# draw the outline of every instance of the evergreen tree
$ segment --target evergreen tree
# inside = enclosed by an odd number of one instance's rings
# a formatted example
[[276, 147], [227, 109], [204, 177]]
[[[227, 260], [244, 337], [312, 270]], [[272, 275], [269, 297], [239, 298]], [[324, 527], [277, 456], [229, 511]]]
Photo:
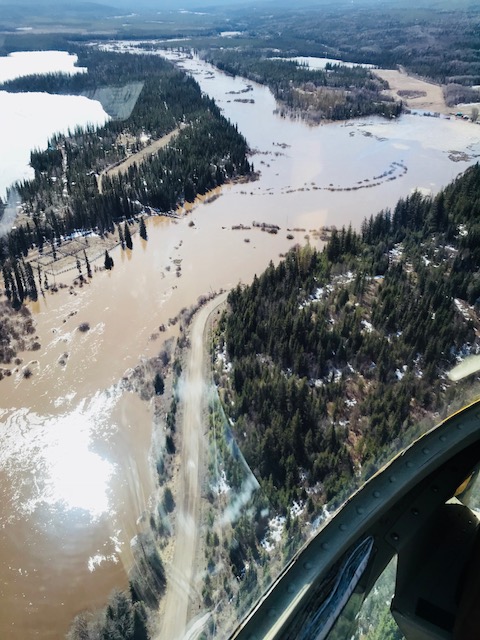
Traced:
[[13, 271], [15, 276], [16, 288], [16, 292], [20, 303], [24, 301], [25, 295], [25, 289], [24, 282], [23, 273], [16, 259], [13, 263]]
[[149, 636], [145, 620], [145, 616], [143, 612], [141, 612], [139, 607], [135, 605], [134, 610], [134, 621], [133, 636], [133, 640], [149, 640]]
[[164, 492], [163, 504], [164, 504], [165, 509], [168, 513], [172, 512], [175, 506], [175, 501], [171, 490], [168, 486]]
[[41, 291], [42, 291], [42, 280], [40, 264], [39, 262], [37, 265], [38, 280]]
[[129, 222], [125, 221], [124, 228], [124, 235], [126, 247], [131, 250], [133, 247], [132, 239], [128, 223]]
[[11, 269], [5, 263], [2, 268], [4, 283], [6, 296], [10, 301], [12, 297], [13, 283]]
[[132, 602], [125, 592], [114, 591], [110, 597], [108, 605], [106, 610], [105, 627], [103, 634], [104, 640], [133, 640], [134, 620]]
[[105, 258], [104, 263], [105, 269], [110, 270], [113, 268], [114, 264], [113, 258], [109, 255], [108, 250], [105, 250]]
[[25, 265], [25, 269], [28, 291], [28, 295], [31, 300], [35, 301], [38, 297], [38, 293], [35, 281], [32, 265], [28, 261]]
[[121, 244], [122, 249], [125, 249], [125, 240], [121, 225], [119, 223], [118, 226], [118, 230], [119, 240]]
[[146, 225], [143, 217], [140, 218], [139, 227], [139, 232], [140, 236], [143, 240], [147, 240], [148, 239]]
[[154, 386], [156, 395], [162, 395], [164, 392], [164, 382], [163, 378], [160, 373], [156, 373], [154, 380]]
[[84, 256], [86, 265], [87, 275], [90, 279], [92, 277], [92, 273], [90, 263], [87, 256], [86, 251], [84, 251]]

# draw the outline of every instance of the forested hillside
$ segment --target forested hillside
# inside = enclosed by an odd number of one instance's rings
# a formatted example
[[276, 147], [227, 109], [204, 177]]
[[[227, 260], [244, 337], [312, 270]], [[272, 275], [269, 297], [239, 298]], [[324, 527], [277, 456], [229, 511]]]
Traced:
[[479, 236], [480, 168], [475, 165], [435, 198], [415, 194], [399, 202], [393, 211], [384, 211], [364, 223], [360, 234], [348, 229], [334, 232], [324, 251], [318, 252], [308, 247], [291, 251], [277, 267], [272, 265], [248, 287], [237, 286], [229, 296], [230, 311], [223, 320], [222, 344], [233, 366], [230, 375], [225, 370], [217, 376], [241, 451], [271, 499], [279, 508], [286, 508], [294, 498], [306, 503], [311, 514], [324, 502], [345, 497], [360, 476], [367, 477], [396, 450], [438, 418], [438, 411], [458, 393], [444, 375], [460, 357], [477, 350], [479, 344], [480, 264]]
[[478, 31], [479, 9], [478, 4], [473, 2], [448, 2], [444, 0], [435, 3], [435, 9], [430, 2], [412, 2], [405, 0], [394, 2], [360, 2], [332, 3], [307, 7], [291, 5], [288, 11], [279, 6], [239, 16], [236, 21], [231, 21], [230, 28], [239, 30], [242, 35], [236, 41], [232, 41], [231, 46], [247, 46], [249, 39], [255, 46], [261, 40], [268, 46], [292, 55], [328, 57], [347, 61], [368, 63], [392, 69], [401, 64], [411, 72], [444, 84], [453, 84], [467, 89], [480, 83], [480, 62], [478, 58], [479, 35]]

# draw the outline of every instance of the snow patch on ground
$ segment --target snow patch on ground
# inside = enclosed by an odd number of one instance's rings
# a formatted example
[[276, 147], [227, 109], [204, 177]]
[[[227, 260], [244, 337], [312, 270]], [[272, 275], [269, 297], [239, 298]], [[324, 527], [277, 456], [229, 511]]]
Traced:
[[314, 302], [327, 298], [329, 294], [333, 292], [336, 287], [348, 284], [354, 280], [354, 275], [350, 270], [347, 273], [336, 276], [332, 278], [332, 284], [325, 285], [324, 287], [318, 287], [313, 294], [310, 295], [307, 300], [306, 300], [299, 305], [300, 310], [307, 307]]
[[226, 474], [224, 470], [222, 470], [217, 478], [215, 483], [212, 487], [212, 492], [216, 494], [217, 496], [222, 494], [226, 494], [231, 491], [231, 487], [227, 484]]
[[471, 308], [470, 308], [468, 304], [463, 301], [459, 299], [455, 298], [454, 303], [457, 309], [463, 316], [466, 320], [470, 320], [470, 314], [469, 312]]
[[333, 280], [335, 283], [344, 285], [349, 283], [353, 281], [354, 279], [354, 274], [350, 271], [349, 271], [344, 274], [339, 275], [334, 277]]
[[327, 285], [324, 287], [320, 287], [316, 289], [314, 293], [310, 295], [308, 299], [303, 302], [298, 306], [300, 310], [307, 307], [314, 302], [316, 302], [325, 298], [335, 289], [332, 285]]
[[407, 365], [404, 365], [403, 364], [402, 369], [396, 369], [395, 374], [398, 380], [402, 380], [404, 377], [408, 369]]
[[328, 509], [325, 505], [323, 505], [321, 513], [315, 518], [311, 524], [311, 534], [314, 534], [320, 527], [320, 526], [330, 518], [331, 514]]
[[389, 258], [392, 262], [397, 263], [402, 259], [404, 251], [403, 245], [400, 243], [396, 245], [388, 252]]
[[457, 350], [452, 349], [452, 353], [455, 357], [458, 363], [462, 362], [464, 359], [469, 357], [473, 355], [478, 355], [479, 351], [479, 345], [477, 344], [465, 343]]
[[265, 537], [261, 542], [261, 546], [268, 552], [273, 551], [276, 546], [280, 543], [285, 525], [286, 519], [284, 516], [277, 516], [269, 521], [267, 533]]
[[361, 323], [361, 324], [366, 332], [368, 333], [372, 333], [373, 331], [373, 326], [370, 322], [366, 320], [362, 320]]
[[290, 509], [290, 514], [292, 518], [300, 516], [303, 512], [305, 508], [305, 505], [301, 503], [294, 501], [293, 504]]
[[217, 352], [217, 361], [222, 365], [222, 369], [224, 373], [230, 373], [232, 369], [232, 364], [228, 359], [228, 357], [226, 349], [226, 344], [224, 344], [222, 351]]
[[[286, 517], [278, 515], [268, 521], [267, 530], [266, 534], [260, 544], [267, 552], [271, 553], [281, 541], [284, 530], [285, 529]], [[290, 517], [295, 518], [299, 517], [305, 510], [305, 504], [295, 501], [294, 501], [289, 511]]]

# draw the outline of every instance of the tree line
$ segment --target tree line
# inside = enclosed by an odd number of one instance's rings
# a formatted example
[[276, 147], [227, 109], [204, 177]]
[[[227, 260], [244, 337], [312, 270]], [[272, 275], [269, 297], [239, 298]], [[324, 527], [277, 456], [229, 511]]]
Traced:
[[312, 514], [323, 501], [339, 500], [350, 492], [360, 473], [367, 478], [377, 466], [411, 437], [445, 402], [451, 392], [443, 374], [457, 362], [457, 356], [477, 349], [480, 261], [477, 238], [480, 167], [474, 166], [434, 198], [415, 193], [399, 202], [393, 211], [385, 211], [365, 221], [359, 234], [349, 228], [334, 232], [323, 252], [308, 247], [293, 249], [277, 267], [272, 264], [247, 287], [238, 286], [229, 294], [229, 311], [223, 321], [223, 337], [233, 368], [228, 382], [225, 408], [235, 425], [235, 434], [245, 457], [275, 505], [285, 510], [294, 498], [306, 501]]
[[[479, 42], [477, 26], [479, 15], [479, 7], [473, 4], [459, 6], [446, 1], [438, 3], [436, 12], [420, 3], [414, 6], [412, 2], [394, 3], [381, 3], [361, 2], [354, 5], [342, 3], [319, 7], [291, 9], [288, 13], [272, 6], [271, 11], [252, 15], [245, 12], [237, 22], [239, 30], [251, 34], [251, 43], [257, 45], [260, 40], [266, 46], [286, 52], [290, 55], [327, 57], [351, 62], [372, 64], [383, 68], [394, 69], [401, 65], [411, 72], [443, 84], [453, 83], [467, 87], [480, 84], [480, 62], [477, 55]], [[244, 35], [236, 44], [245, 44], [248, 40]]]
[[[35, 172], [35, 178], [16, 184], [29, 220], [0, 239], [0, 267], [9, 260], [8, 270], [33, 247], [42, 252], [47, 245], [56, 260], [56, 248], [74, 232], [94, 230], [101, 235], [117, 232], [119, 223], [134, 218], [143, 211], [169, 212], [185, 201], [192, 201], [196, 196], [239, 176], [249, 175], [252, 169], [247, 158], [248, 148], [245, 139], [231, 123], [224, 118], [214, 102], [203, 94], [195, 81], [160, 57], [102, 52], [89, 47], [78, 49], [79, 63], [88, 66], [90, 72], [76, 76], [55, 75], [21, 78], [4, 86], [10, 90], [26, 90], [31, 84], [39, 90], [74, 92], [87, 87], [97, 87], [106, 82], [120, 83], [142, 81], [143, 88], [130, 116], [124, 121], [110, 121], [98, 129], [94, 127], [78, 128], [66, 134], [53, 136], [46, 150], [34, 150], [31, 155], [31, 164]], [[141, 147], [140, 135], [154, 140], [177, 128], [179, 132], [170, 145], [141, 163], [132, 165], [126, 173], [104, 176], [101, 192], [98, 187], [99, 174], [107, 167], [118, 163]], [[139, 217], [140, 231], [146, 238], [146, 231]], [[125, 224], [125, 235], [130, 232]]]
[[209, 63], [234, 76], [239, 75], [268, 86], [278, 101], [288, 109], [300, 111], [311, 118], [319, 119], [341, 120], [368, 115], [378, 114], [387, 117], [398, 116], [402, 109], [401, 104], [380, 93], [388, 86], [382, 80], [372, 74], [370, 70], [360, 66], [350, 67], [339, 64], [328, 64], [324, 70], [311, 69], [302, 64], [278, 57], [278, 51], [252, 48], [244, 48], [240, 54], [234, 49], [221, 47], [209, 49], [201, 54]]

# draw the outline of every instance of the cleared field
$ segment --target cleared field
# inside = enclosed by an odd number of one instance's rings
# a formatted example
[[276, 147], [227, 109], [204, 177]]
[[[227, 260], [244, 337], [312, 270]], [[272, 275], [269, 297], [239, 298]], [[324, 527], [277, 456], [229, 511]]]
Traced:
[[[390, 88], [386, 93], [397, 100], [401, 99], [408, 108], [448, 114], [453, 110], [447, 106], [444, 99], [442, 86], [419, 79], [409, 75], [402, 70], [386, 70], [378, 69], [373, 72], [388, 83]], [[407, 92], [407, 95], [400, 94], [397, 92]]]

